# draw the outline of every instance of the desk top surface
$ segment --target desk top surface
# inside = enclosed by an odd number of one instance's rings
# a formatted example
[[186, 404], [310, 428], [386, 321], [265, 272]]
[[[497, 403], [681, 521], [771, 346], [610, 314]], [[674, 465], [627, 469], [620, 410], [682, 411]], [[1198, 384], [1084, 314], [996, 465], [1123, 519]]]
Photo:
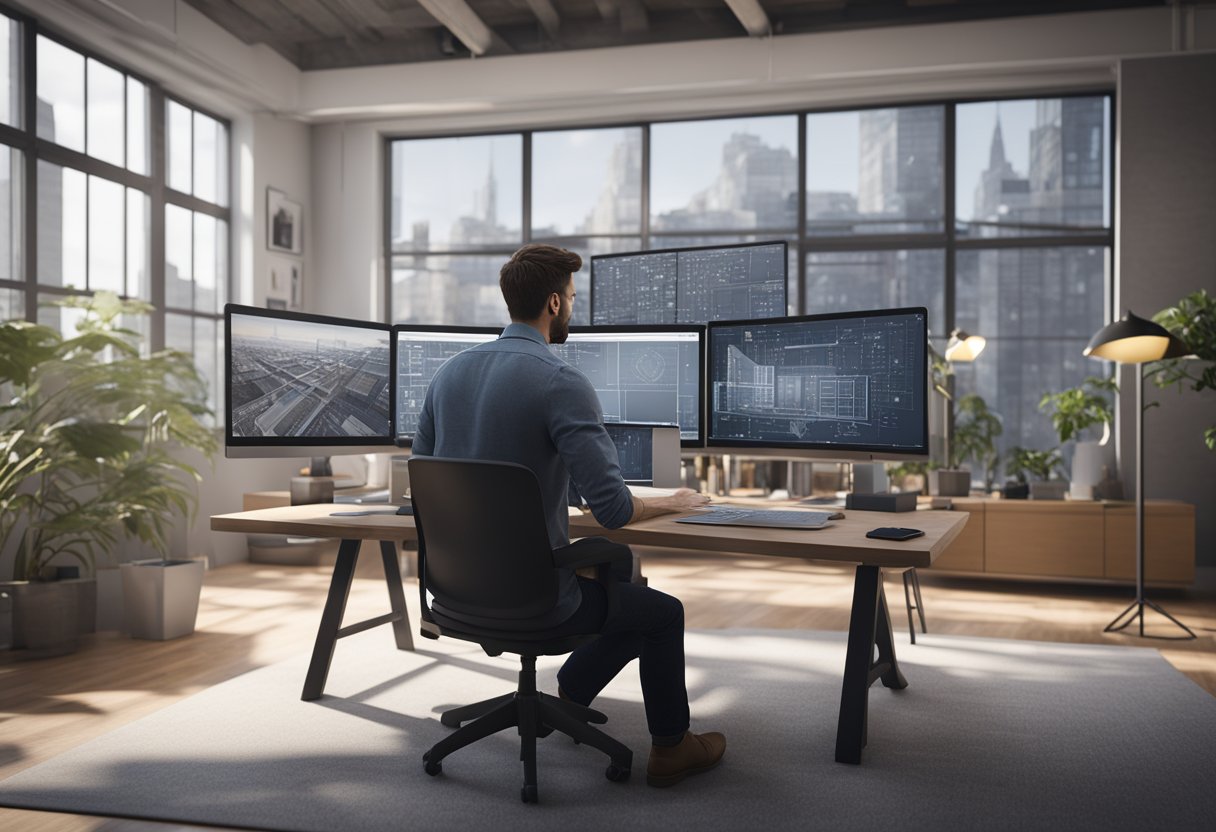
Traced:
[[[745, 554], [860, 563], [891, 567], [927, 567], [961, 531], [970, 513], [963, 511], [923, 511], [899, 514], [848, 510], [845, 518], [817, 530], [692, 525], [675, 523], [678, 514], [662, 516], [614, 530], [603, 529], [589, 514], [570, 517], [571, 537], [604, 536], [622, 543]], [[412, 517], [389, 514], [390, 506], [335, 504], [314, 504], [274, 508], [212, 516], [211, 527], [214, 531], [396, 541], [415, 540], [417, 536]], [[908, 526], [924, 530], [925, 536], [900, 542], [866, 539], [865, 532], [880, 526]], [[361, 510], [380, 512], [364, 516], [330, 516], [335, 512]]]

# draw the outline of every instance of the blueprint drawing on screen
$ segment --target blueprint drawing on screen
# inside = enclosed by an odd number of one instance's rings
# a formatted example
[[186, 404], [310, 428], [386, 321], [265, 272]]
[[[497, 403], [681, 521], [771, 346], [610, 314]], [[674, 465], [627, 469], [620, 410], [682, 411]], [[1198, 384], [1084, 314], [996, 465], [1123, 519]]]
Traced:
[[238, 437], [390, 437], [390, 333], [361, 328], [233, 314], [231, 321], [231, 389], [232, 435]]
[[703, 323], [711, 321], [768, 318], [786, 315], [786, 250], [783, 243], [768, 245], [744, 246], [652, 252], [594, 258], [592, 279], [594, 284], [593, 325]]
[[925, 335], [922, 315], [893, 315], [716, 327], [711, 330], [713, 439], [761, 442], [866, 445], [914, 448], [923, 442]]
[[438, 369], [451, 357], [473, 346], [497, 339], [497, 333], [425, 332], [405, 330], [397, 330], [397, 418], [396, 433], [398, 438], [412, 438], [417, 429], [427, 390]]
[[682, 439], [698, 439], [700, 428], [699, 336], [694, 332], [682, 333], [571, 333], [566, 344], [550, 346], [555, 354], [585, 374], [595, 389], [600, 401], [605, 421], [671, 425], [679, 425]]
[[653, 438], [652, 429], [632, 426], [615, 426], [609, 423], [606, 428], [616, 448], [622, 477], [628, 483], [649, 483], [653, 481]]

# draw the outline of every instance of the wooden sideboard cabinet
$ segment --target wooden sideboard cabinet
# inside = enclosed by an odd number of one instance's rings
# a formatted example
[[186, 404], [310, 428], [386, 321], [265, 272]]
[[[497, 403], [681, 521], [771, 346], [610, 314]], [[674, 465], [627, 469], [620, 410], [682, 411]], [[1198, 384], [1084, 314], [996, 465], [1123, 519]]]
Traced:
[[[954, 508], [971, 514], [964, 531], [934, 563], [933, 569], [998, 575], [1130, 581], [1135, 579], [1135, 505], [1127, 502], [1036, 501], [960, 498], [953, 500]], [[1195, 506], [1177, 501], [1149, 501], [1146, 505], [1146, 584], [1190, 585], [1195, 579]]]

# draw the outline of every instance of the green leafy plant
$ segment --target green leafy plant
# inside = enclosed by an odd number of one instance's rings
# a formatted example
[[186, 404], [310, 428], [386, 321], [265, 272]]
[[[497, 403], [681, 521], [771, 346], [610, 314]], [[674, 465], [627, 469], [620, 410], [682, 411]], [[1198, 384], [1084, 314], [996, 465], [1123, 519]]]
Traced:
[[1049, 481], [1054, 473], [1063, 474], [1062, 459], [1058, 449], [1053, 449], [1044, 451], [1028, 449], [1020, 447], [1015, 447], [1010, 449], [1007, 456], [1007, 472], [1019, 482], [1026, 483], [1028, 475], [1037, 480]]
[[1039, 403], [1039, 409], [1048, 411], [1053, 425], [1062, 443], [1079, 437], [1086, 428], [1097, 425], [1110, 425], [1113, 421], [1113, 396], [1118, 394], [1118, 383], [1113, 379], [1090, 376], [1079, 386], [1055, 393], [1044, 394]]
[[928, 472], [939, 467], [938, 463], [931, 461], [908, 461], [895, 464], [889, 464], [886, 469], [887, 477], [902, 487], [908, 478], [914, 476], [921, 477], [920, 493], [928, 493], [929, 483]]
[[180, 449], [192, 449], [210, 456], [218, 447], [213, 431], [203, 424], [205, 387], [188, 355], [168, 350], [141, 357], [137, 344], [138, 333], [121, 326], [122, 317], [148, 313], [152, 307], [137, 301], [123, 301], [112, 293], [100, 292], [91, 297], [75, 297], [57, 302], [56, 306], [84, 310], [75, 337], [65, 337], [52, 328], [17, 320], [0, 323], [0, 490], [0, 550], [16, 535], [14, 578], [35, 580], [52, 558], [68, 555], [89, 571], [123, 538], [137, 538], [167, 557], [174, 516], [192, 516], [196, 504], [195, 483], [201, 479], [197, 470], [174, 455]]
[[[1177, 385], [1180, 390], [1189, 387], [1195, 391], [1216, 390], [1216, 298], [1201, 289], [1180, 299], [1178, 303], [1155, 314], [1152, 318], [1185, 344], [1189, 352], [1198, 359], [1169, 359], [1158, 363], [1153, 372], [1154, 382], [1161, 388]], [[1209, 450], [1216, 451], [1216, 424], [1204, 429], [1204, 441]]]
[[990, 410], [982, 397], [972, 392], [958, 400], [954, 429], [950, 444], [950, 468], [957, 468], [964, 460], [975, 460], [984, 470], [986, 490], [992, 490], [1000, 457], [995, 440], [1004, 432], [1000, 416]]

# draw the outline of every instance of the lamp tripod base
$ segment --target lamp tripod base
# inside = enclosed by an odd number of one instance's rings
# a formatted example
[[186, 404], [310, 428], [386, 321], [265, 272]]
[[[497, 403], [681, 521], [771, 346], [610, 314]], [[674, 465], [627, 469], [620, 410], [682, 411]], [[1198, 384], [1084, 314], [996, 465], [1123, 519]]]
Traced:
[[[1125, 629], [1134, 622], [1139, 621], [1139, 637], [1152, 638], [1167, 640], [1192, 640], [1197, 638], [1194, 632], [1154, 602], [1145, 598], [1138, 598], [1104, 628], [1104, 632], [1117, 632]], [[1146, 606], [1151, 608], [1184, 631], [1187, 635], [1146, 635], [1144, 630]]]

